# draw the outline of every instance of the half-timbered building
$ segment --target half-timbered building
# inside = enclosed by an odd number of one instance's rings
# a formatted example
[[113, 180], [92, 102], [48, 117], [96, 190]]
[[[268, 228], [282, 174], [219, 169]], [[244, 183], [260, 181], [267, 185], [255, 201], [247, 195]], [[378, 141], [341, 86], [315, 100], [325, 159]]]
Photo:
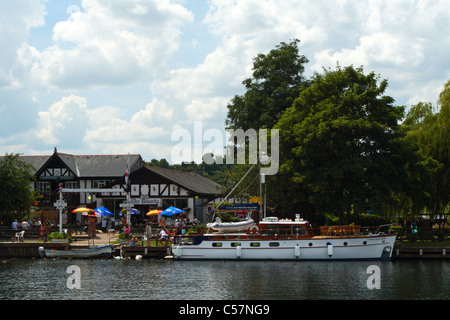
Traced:
[[131, 185], [131, 201], [140, 213], [140, 218], [145, 218], [145, 214], [150, 210], [155, 208], [164, 209], [170, 206], [175, 206], [186, 211], [190, 219], [196, 218], [201, 221], [205, 221], [205, 216], [208, 212], [207, 203], [221, 196], [221, 186], [210, 180], [197, 174], [177, 170], [146, 166], [144, 161], [139, 154], [103, 155], [75, 155], [58, 152], [56, 148], [52, 156], [21, 156], [20, 158], [34, 167], [36, 171], [33, 186], [42, 196], [38, 205], [39, 210], [37, 214], [50, 219], [56, 218], [58, 213], [53, 205], [59, 197], [60, 188], [77, 189], [118, 189], [118, 192], [98, 193], [81, 192], [73, 193], [63, 193], [63, 198], [67, 203], [64, 218], [67, 223], [77, 223], [81, 221], [80, 214], [72, 214], [73, 209], [80, 207], [94, 208], [104, 206], [117, 215], [121, 209], [120, 204], [126, 199], [126, 195], [123, 191], [125, 171], [128, 163], [129, 168]]

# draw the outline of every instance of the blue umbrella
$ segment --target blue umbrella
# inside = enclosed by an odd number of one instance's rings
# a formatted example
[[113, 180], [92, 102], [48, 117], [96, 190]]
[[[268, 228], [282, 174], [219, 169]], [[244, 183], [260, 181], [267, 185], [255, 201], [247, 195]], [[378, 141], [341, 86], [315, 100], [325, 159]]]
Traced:
[[[131, 212], [130, 213], [131, 215], [140, 214], [140, 210], [139, 210], [132, 208], [130, 210]], [[120, 211], [119, 215], [121, 216], [122, 214]]]
[[100, 207], [93, 210], [99, 213], [103, 216], [112, 216], [114, 215], [111, 211], [104, 207]]
[[162, 212], [161, 211], [160, 215], [165, 216], [170, 216], [182, 213], [184, 213], [186, 212], [182, 210], [171, 206], [172, 207], [170, 207], [166, 209]]

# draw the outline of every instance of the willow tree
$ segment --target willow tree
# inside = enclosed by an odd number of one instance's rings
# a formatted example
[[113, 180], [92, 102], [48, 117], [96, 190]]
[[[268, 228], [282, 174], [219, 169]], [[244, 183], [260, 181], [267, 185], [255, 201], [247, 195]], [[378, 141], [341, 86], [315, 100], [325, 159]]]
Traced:
[[430, 159], [436, 161], [436, 169], [432, 171], [426, 176], [422, 178], [424, 190], [429, 194], [429, 198], [422, 206], [432, 213], [449, 213], [450, 195], [450, 160], [450, 80], [445, 85], [443, 90], [440, 94], [436, 110], [431, 102], [421, 102], [411, 107], [407, 115], [403, 124], [408, 130], [407, 139], [417, 144], [424, 155]]
[[346, 213], [355, 212], [361, 213], [371, 208], [385, 211], [392, 200], [393, 193], [399, 192], [411, 183], [408, 167], [415, 166], [419, 160], [412, 144], [405, 142], [399, 123], [404, 114], [404, 106], [394, 106], [394, 98], [383, 95], [388, 85], [387, 80], [382, 80], [373, 72], [365, 75], [362, 68], [347, 67], [343, 68], [338, 66], [335, 70], [324, 70], [323, 74], [316, 73], [310, 86], [302, 91], [292, 106], [283, 113], [276, 127], [280, 129], [281, 143], [279, 156], [282, 160], [281, 173], [290, 177], [291, 185], [302, 191], [298, 194], [314, 213], [337, 213], [343, 221]]

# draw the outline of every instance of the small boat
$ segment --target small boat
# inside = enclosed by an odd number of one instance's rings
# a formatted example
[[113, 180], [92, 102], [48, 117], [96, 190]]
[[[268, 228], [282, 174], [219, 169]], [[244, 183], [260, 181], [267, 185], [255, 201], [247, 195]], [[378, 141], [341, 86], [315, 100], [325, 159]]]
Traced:
[[396, 235], [390, 231], [391, 225], [381, 226], [372, 233], [362, 234], [360, 226], [328, 226], [320, 229], [320, 234], [316, 236], [308, 221], [300, 219], [285, 219], [281, 220], [275, 217], [268, 217], [240, 232], [214, 231], [198, 235], [185, 235], [175, 236], [171, 249], [174, 259], [211, 260], [341, 260], [379, 260], [390, 259], [392, 254]]
[[240, 231], [246, 230], [250, 228], [254, 224], [254, 220], [250, 219], [238, 222], [222, 222], [220, 218], [217, 217], [215, 222], [213, 223], [208, 223], [207, 226], [208, 228], [223, 232]]
[[39, 247], [39, 253], [41, 257], [52, 258], [107, 258], [111, 257], [113, 248], [111, 245], [105, 245], [103, 246], [94, 247], [87, 249], [68, 250], [64, 250], [44, 249], [43, 247]]

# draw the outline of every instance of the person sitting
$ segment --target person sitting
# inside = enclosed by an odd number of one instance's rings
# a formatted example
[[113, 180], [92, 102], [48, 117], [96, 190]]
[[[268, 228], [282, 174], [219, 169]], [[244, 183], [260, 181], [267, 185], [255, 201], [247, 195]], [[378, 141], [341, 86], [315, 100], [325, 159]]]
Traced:
[[136, 235], [134, 233], [131, 241], [131, 246], [138, 246], [138, 240]]
[[162, 229], [159, 234], [159, 237], [158, 242], [160, 242], [163, 247], [163, 242], [164, 240], [164, 245], [167, 246], [167, 241], [168, 235], [166, 231], [164, 230], [166, 229]]

